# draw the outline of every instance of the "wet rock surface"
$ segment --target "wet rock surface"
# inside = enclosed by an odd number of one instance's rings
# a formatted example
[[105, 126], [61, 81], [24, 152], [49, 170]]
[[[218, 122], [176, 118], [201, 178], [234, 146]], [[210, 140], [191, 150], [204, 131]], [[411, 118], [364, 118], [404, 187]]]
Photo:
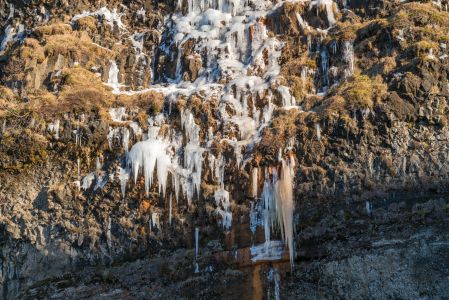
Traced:
[[[242, 299], [443, 299], [447, 297], [449, 253], [449, 53], [447, 37], [449, 18], [446, 1], [284, 1], [251, 1], [235, 4], [208, 11], [209, 1], [58, 1], [0, 1], [0, 288], [0, 298], [7, 299]], [[294, 206], [291, 225], [267, 231], [273, 240], [287, 239], [281, 229], [293, 228], [293, 244], [270, 258], [254, 262], [254, 246], [266, 242], [262, 202], [267, 198], [266, 188], [288, 185], [283, 174], [290, 169]], [[167, 148], [156, 159], [167, 159], [167, 183], [161, 187], [164, 164], [156, 162], [154, 181], [145, 192], [147, 175], [133, 173], [130, 155], [139, 143], [146, 147], [167, 142]], [[195, 242], [196, 227], [199, 231], [197, 254]], [[294, 253], [293, 268], [288, 253]]]

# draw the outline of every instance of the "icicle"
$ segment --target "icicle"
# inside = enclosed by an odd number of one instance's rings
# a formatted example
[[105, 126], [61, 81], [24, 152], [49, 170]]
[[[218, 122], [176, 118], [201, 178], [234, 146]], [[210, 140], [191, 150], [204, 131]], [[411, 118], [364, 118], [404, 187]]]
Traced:
[[347, 64], [349, 69], [348, 69], [345, 71], [347, 76], [352, 76], [354, 73], [354, 54], [353, 43], [350, 41], [344, 41], [343, 44], [343, 61]]
[[154, 212], [153, 212], [151, 217], [151, 221], [152, 227], [150, 228], [157, 228], [160, 232], [162, 229], [160, 225], [160, 215], [158, 213]]
[[370, 216], [372, 215], [372, 206], [371, 202], [367, 201], [366, 200], [365, 206], [367, 214]]
[[126, 153], [128, 152], [129, 148], [129, 143], [130, 133], [128, 128], [123, 128], [123, 142], [122, 140], [123, 147]]
[[169, 201], [169, 225], [173, 224], [172, 223], [172, 200], [173, 196], [171, 195], [170, 194]]
[[199, 229], [197, 226], [195, 229], [195, 258], [198, 258], [198, 255], [199, 251], [198, 253], [199, 248], [198, 245], [199, 247], [198, 241], [199, 243]]
[[[193, 195], [195, 191], [198, 197], [200, 192], [202, 170], [203, 158], [204, 149], [200, 145], [200, 140], [199, 136], [200, 128], [195, 122], [194, 118], [190, 111], [186, 110], [181, 112], [181, 120], [182, 128], [184, 129], [187, 140], [187, 144], [184, 148], [184, 166], [188, 172], [189, 178], [190, 176], [192, 186], [189, 187], [189, 195]], [[188, 197], [190, 200], [191, 196]]]
[[78, 146], [78, 145], [81, 146], [80, 132], [79, 125], [78, 123], [77, 126], [75, 133], [75, 145]]
[[329, 83], [329, 77], [328, 73], [329, 69], [329, 59], [328, 52], [326, 48], [327, 47], [323, 47], [320, 53], [321, 63], [321, 67], [323, 78], [323, 82], [324, 86], [327, 86]]
[[258, 194], [258, 168], [253, 168], [252, 171], [252, 178], [251, 183], [252, 183], [251, 187], [252, 187], [251, 193], [252, 197], [257, 198]]
[[77, 177], [79, 180], [80, 176], [80, 158], [77, 158]]
[[280, 300], [280, 275], [277, 269], [276, 268], [272, 268], [269, 273], [268, 275], [268, 279], [272, 282], [274, 283], [274, 298], [269, 292], [268, 296], [268, 299]]
[[279, 178], [276, 169], [272, 169], [272, 181], [270, 178], [268, 170], [265, 171], [265, 181], [262, 195], [262, 199], [264, 206], [264, 221], [265, 243], [269, 243], [271, 239], [271, 230], [275, 228], [280, 228], [283, 241], [288, 246], [289, 250], [291, 264], [293, 265], [294, 250], [293, 243], [293, 214], [294, 210], [293, 187], [293, 177], [294, 179], [293, 169], [294, 165], [293, 160], [289, 162], [281, 159], [281, 172]]
[[9, 13], [7, 21], [12, 20], [14, 16], [15, 10], [14, 4], [12, 3], [10, 3], [9, 6]]
[[99, 157], [96, 157], [96, 173], [95, 173], [97, 177], [100, 176], [100, 172], [101, 172], [102, 165], [100, 161]]
[[118, 127], [118, 128], [109, 127], [109, 130], [107, 138], [108, 140], [109, 148], [112, 149], [113, 147], [113, 141], [115, 140], [119, 140], [121, 133], [121, 128]]
[[315, 124], [317, 138], [319, 142], [321, 139], [321, 131], [320, 124], [318, 123]]
[[235, 154], [236, 162], [237, 169], [239, 169], [241, 164], [242, 158], [243, 160], [242, 146], [240, 144], [236, 143], [234, 146], [234, 150]]
[[436, 57], [435, 56], [433, 52], [433, 49], [431, 48], [430, 47], [429, 52], [427, 56], [427, 59], [434, 60], [435, 60]]
[[288, 164], [286, 161], [282, 160], [282, 166], [280, 180], [276, 184], [276, 196], [277, 212], [278, 216], [277, 218], [281, 229], [281, 233], [284, 241], [289, 247], [290, 262], [293, 266], [294, 249], [293, 244], [293, 214], [294, 210], [293, 187], [293, 180], [294, 176], [293, 171], [293, 166], [290, 161]]
[[120, 181], [121, 191], [123, 200], [125, 198], [126, 190], [126, 185], [128, 181], [130, 176], [128, 172], [124, 169], [120, 167], [118, 169], [118, 177]]
[[[270, 181], [268, 171], [267, 169], [265, 172], [265, 180], [262, 195], [262, 199], [264, 206], [264, 226], [265, 242], [270, 241], [271, 235], [271, 229], [273, 221], [272, 221], [276, 216], [275, 212], [276, 207], [274, 189], [273, 183]], [[276, 178], [272, 179], [276, 181]]]
[[106, 234], [107, 244], [109, 249], [112, 250], [112, 242], [111, 225], [111, 219], [112, 218], [108, 217], [106, 227]]
[[111, 65], [109, 70], [108, 85], [112, 87], [115, 91], [119, 91], [120, 90], [120, 86], [118, 77], [119, 71], [118, 67], [115, 61], [110, 61]]
[[103, 173], [101, 169], [102, 169], [102, 165], [100, 161], [99, 157], [96, 157], [96, 164], [95, 179], [96, 183], [94, 187], [94, 191], [101, 189], [106, 185], [108, 181], [108, 177], [105, 175]]
[[260, 211], [259, 210], [260, 206], [255, 203], [256, 202], [251, 202], [250, 217], [250, 229], [253, 234], [255, 234], [258, 226], [261, 225]]
[[224, 188], [219, 188], [221, 189], [216, 190], [214, 194], [215, 201], [217, 206], [216, 213], [221, 216], [222, 220], [222, 226], [227, 230], [231, 229], [232, 221], [232, 213], [230, 207], [231, 205], [229, 197], [229, 192], [223, 189]]
[[141, 137], [142, 135], [142, 130], [137, 122], [131, 122], [130, 125], [129, 125], [132, 130], [135, 137]]
[[81, 183], [80, 166], [80, 160], [78, 157], [77, 162], [77, 180], [75, 181], [76, 187], [77, 185], [79, 192], [81, 189]]

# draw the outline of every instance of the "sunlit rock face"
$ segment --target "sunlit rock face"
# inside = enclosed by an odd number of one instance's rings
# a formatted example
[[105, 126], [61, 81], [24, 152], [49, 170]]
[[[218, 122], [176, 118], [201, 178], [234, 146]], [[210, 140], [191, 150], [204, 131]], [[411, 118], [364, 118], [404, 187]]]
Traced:
[[447, 276], [449, 149], [448, 105], [449, 94], [448, 1], [411, 2], [397, 1], [293, 1], [214, 0], [136, 1], [20, 1], [0, 2], [0, 299], [33, 298], [239, 299], [245, 296], [254, 299], [338, 299], [443, 298], [446, 294]]

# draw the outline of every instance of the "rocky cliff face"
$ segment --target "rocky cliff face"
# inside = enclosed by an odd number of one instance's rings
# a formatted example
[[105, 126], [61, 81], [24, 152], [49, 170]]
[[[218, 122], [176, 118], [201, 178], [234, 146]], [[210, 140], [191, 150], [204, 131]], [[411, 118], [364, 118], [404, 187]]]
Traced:
[[224, 299], [445, 299], [448, 284], [449, 216], [449, 15], [447, 1], [238, 1], [234, 0], [126, 1], [0, 1], [0, 299], [42, 299], [51, 298]]

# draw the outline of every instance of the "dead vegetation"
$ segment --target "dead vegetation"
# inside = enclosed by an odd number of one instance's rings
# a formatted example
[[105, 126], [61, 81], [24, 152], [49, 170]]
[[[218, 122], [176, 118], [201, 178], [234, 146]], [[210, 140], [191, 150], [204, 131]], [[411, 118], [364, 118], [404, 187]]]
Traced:
[[59, 35], [70, 34], [72, 33], [72, 29], [71, 25], [59, 22], [57, 22], [52, 24], [41, 26], [35, 29], [34, 32], [40, 39], [45, 38], [52, 35]]

